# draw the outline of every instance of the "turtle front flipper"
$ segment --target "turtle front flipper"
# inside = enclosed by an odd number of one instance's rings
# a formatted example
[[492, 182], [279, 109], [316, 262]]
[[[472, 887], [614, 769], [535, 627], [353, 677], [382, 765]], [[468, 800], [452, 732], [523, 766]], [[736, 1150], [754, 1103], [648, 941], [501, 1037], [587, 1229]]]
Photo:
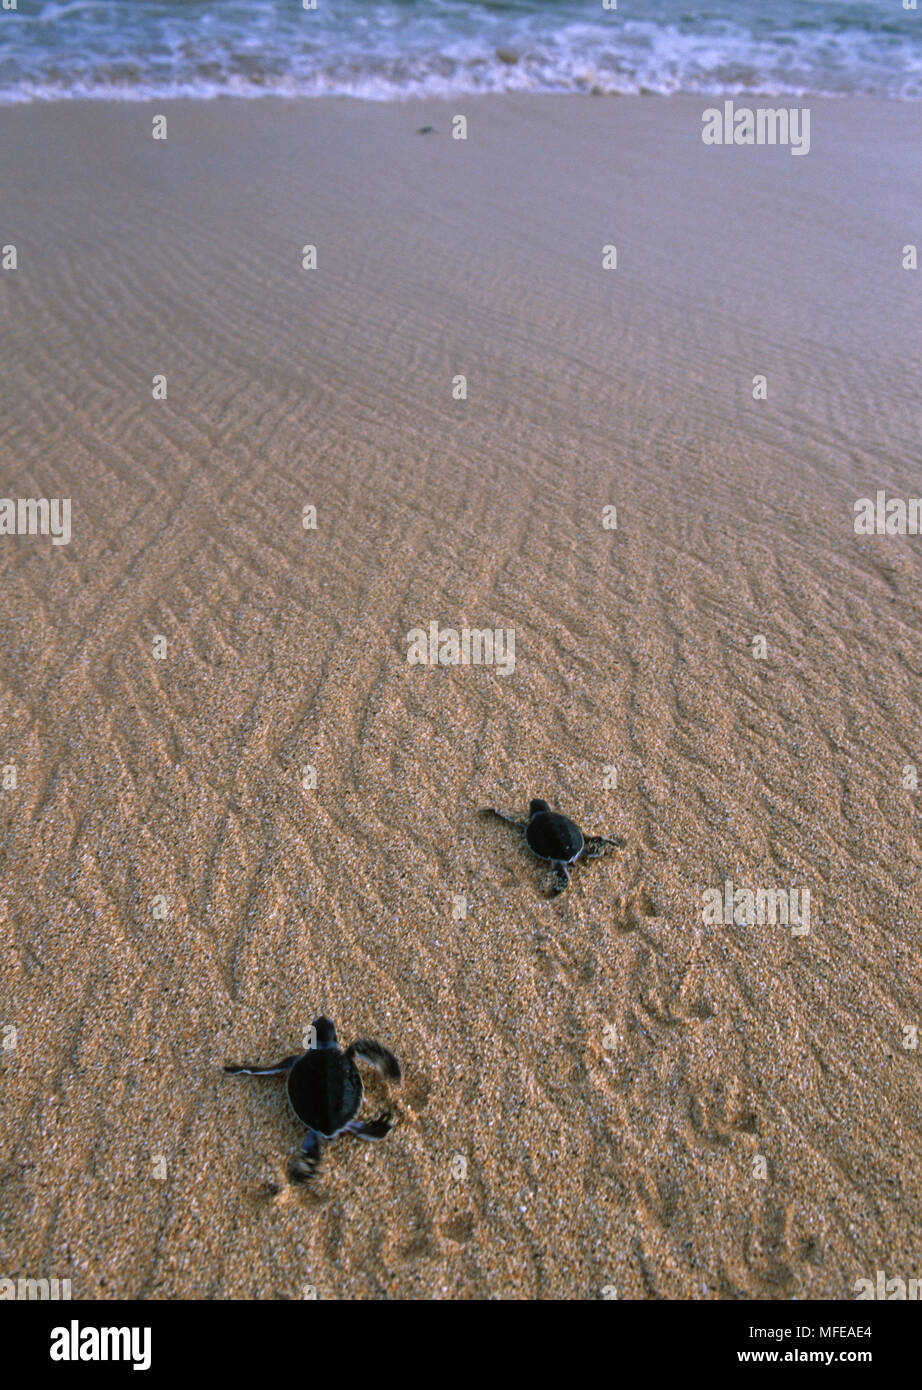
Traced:
[[395, 1122], [390, 1112], [384, 1112], [373, 1120], [368, 1122], [354, 1120], [345, 1126], [346, 1132], [362, 1139], [376, 1141], [385, 1138], [394, 1127]]
[[523, 832], [527, 829], [527, 822], [517, 820], [491, 807], [485, 807], [480, 810], [481, 816], [491, 816], [500, 820]]
[[226, 1064], [223, 1069], [226, 1074], [237, 1075], [254, 1075], [267, 1076], [283, 1074], [291, 1070], [300, 1055], [296, 1054], [285, 1058], [281, 1061], [273, 1064], [262, 1065], [256, 1064]]
[[312, 1130], [308, 1130], [301, 1147], [297, 1152], [293, 1154], [289, 1163], [288, 1174], [290, 1181], [295, 1184], [303, 1184], [315, 1177], [320, 1163], [322, 1152], [322, 1141], [319, 1135]]
[[608, 846], [623, 847], [625, 843], [623, 837], [612, 838], [597, 836], [585, 836], [584, 841], [584, 849], [583, 856], [587, 859], [593, 859], [599, 857], [605, 853]]
[[568, 865], [562, 862], [558, 862], [554, 864], [553, 877], [551, 883], [551, 887], [548, 896], [551, 898], [555, 898], [564, 892], [569, 885], [570, 881], [570, 875]]
[[371, 1065], [386, 1079], [399, 1083], [403, 1077], [398, 1059], [387, 1049], [376, 1040], [360, 1039], [352, 1043], [346, 1051], [345, 1056], [349, 1059], [357, 1057]]

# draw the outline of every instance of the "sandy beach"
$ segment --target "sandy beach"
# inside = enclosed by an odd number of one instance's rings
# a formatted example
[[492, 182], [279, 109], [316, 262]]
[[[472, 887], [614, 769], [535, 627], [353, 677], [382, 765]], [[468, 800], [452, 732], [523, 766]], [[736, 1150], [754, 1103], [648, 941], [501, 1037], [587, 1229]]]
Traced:
[[[902, 247], [919, 240], [917, 107], [874, 99], [812, 101], [812, 149], [705, 147], [701, 99], [522, 95], [380, 103], [330, 100], [35, 104], [2, 110], [0, 244], [17, 246], [17, 269], [1, 273], [0, 477], [3, 496], [72, 499], [72, 537], [0, 536], [0, 763], [17, 771], [0, 793], [2, 840], [0, 1031], [0, 1275], [72, 1279], [74, 1299], [336, 1299], [853, 1298], [858, 1278], [922, 1276], [922, 1146], [920, 805], [903, 769], [921, 764], [920, 537], [854, 534], [853, 503], [865, 495], [919, 496], [920, 274], [902, 269]], [[302, 1135], [279, 1082], [225, 1077], [222, 1065], [294, 1052], [318, 1013], [334, 1018], [341, 1040], [377, 1037], [401, 1058], [405, 1084], [389, 1094], [400, 1123], [380, 1146], [338, 1139], [312, 1186], [290, 1187], [285, 1164]], [[520, 817], [541, 796], [596, 834], [625, 837], [625, 848], [575, 870], [569, 891], [548, 901], [546, 872], [509, 828], [477, 817], [486, 804]], [[406, 634], [430, 626], [515, 630], [515, 667], [409, 665]], [[809, 930], [703, 921], [703, 894], [726, 885], [810, 892]], [[386, 1102], [372, 1073], [365, 1114]], [[168, 117], [168, 139], [151, 139], [153, 115]]]

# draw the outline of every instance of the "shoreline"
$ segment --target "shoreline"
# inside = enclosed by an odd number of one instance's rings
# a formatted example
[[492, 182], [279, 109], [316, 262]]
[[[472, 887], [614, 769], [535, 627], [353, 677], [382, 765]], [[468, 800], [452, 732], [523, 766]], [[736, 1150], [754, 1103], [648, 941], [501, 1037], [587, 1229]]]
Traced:
[[763, 89], [659, 92], [652, 89], [638, 92], [573, 91], [565, 90], [531, 91], [518, 90], [476, 91], [460, 88], [454, 92], [432, 94], [412, 91], [402, 95], [374, 97], [345, 92], [316, 94], [267, 91], [244, 93], [227, 91], [210, 94], [145, 95], [32, 97], [6, 102], [0, 91], [0, 112], [7, 110], [75, 106], [97, 106], [110, 107], [148, 105], [159, 103], [200, 105], [275, 102], [282, 104], [353, 103], [362, 107], [399, 107], [418, 102], [430, 102], [443, 105], [463, 100], [484, 101], [543, 101], [556, 99], [629, 102], [654, 100], [672, 103], [700, 101], [720, 104], [728, 99], [743, 105], [751, 100], [782, 105], [806, 100], [822, 103], [840, 104], [879, 103], [901, 107], [922, 105], [922, 98], [894, 96], [881, 92], [840, 93], [809, 89], [793, 92], [770, 92]]

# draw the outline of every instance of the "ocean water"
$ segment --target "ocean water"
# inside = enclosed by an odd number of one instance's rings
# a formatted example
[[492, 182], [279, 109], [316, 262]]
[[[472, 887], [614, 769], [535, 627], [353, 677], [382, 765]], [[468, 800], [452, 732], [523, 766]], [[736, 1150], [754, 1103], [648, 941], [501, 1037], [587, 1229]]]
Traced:
[[905, 10], [902, 0], [716, 0], [700, 5], [674, 0], [619, 0], [616, 11], [604, 11], [601, 0], [317, 0], [317, 10], [304, 10], [300, 0], [17, 0], [17, 10], [0, 10], [0, 102], [69, 98], [126, 99], [178, 96], [348, 95], [366, 99], [497, 91], [656, 93], [874, 94], [913, 101], [922, 98], [922, 10]]

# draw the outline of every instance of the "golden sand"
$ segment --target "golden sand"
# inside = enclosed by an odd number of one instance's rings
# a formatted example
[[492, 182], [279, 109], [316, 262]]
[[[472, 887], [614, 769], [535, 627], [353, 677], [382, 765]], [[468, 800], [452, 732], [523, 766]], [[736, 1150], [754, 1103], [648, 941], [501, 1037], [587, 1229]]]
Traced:
[[[74, 1297], [335, 1298], [851, 1297], [858, 1277], [922, 1274], [920, 1052], [907, 1045], [921, 1020], [919, 797], [902, 785], [903, 766], [919, 762], [920, 540], [853, 534], [853, 502], [879, 488], [918, 494], [919, 284], [899, 255], [919, 234], [915, 108], [867, 101], [814, 103], [812, 152], [702, 146], [700, 100], [465, 97], [469, 140], [450, 139], [451, 104], [338, 101], [59, 105], [4, 110], [2, 242], [18, 245], [18, 269], [0, 274], [2, 495], [72, 498], [73, 539], [1, 538], [2, 762], [17, 766], [17, 787], [0, 792], [3, 831], [0, 1098], [0, 1274], [72, 1278]], [[228, 1079], [221, 1064], [289, 1053], [320, 1011], [335, 1019], [341, 1038], [379, 1037], [404, 1063], [398, 1127], [380, 1146], [338, 1140], [310, 1189], [286, 1186], [286, 1155], [300, 1137], [280, 1082]], [[477, 819], [484, 803], [518, 815], [539, 795], [627, 848], [582, 868], [557, 902], [541, 897], [547, 874], [505, 827]], [[409, 666], [405, 634], [427, 624], [516, 630], [516, 669]], [[702, 893], [727, 881], [754, 888], [811, 890], [811, 929], [704, 924]], [[167, 142], [150, 137], [156, 111], [169, 115]], [[618, 271], [602, 270], [603, 245], [617, 245]]]

